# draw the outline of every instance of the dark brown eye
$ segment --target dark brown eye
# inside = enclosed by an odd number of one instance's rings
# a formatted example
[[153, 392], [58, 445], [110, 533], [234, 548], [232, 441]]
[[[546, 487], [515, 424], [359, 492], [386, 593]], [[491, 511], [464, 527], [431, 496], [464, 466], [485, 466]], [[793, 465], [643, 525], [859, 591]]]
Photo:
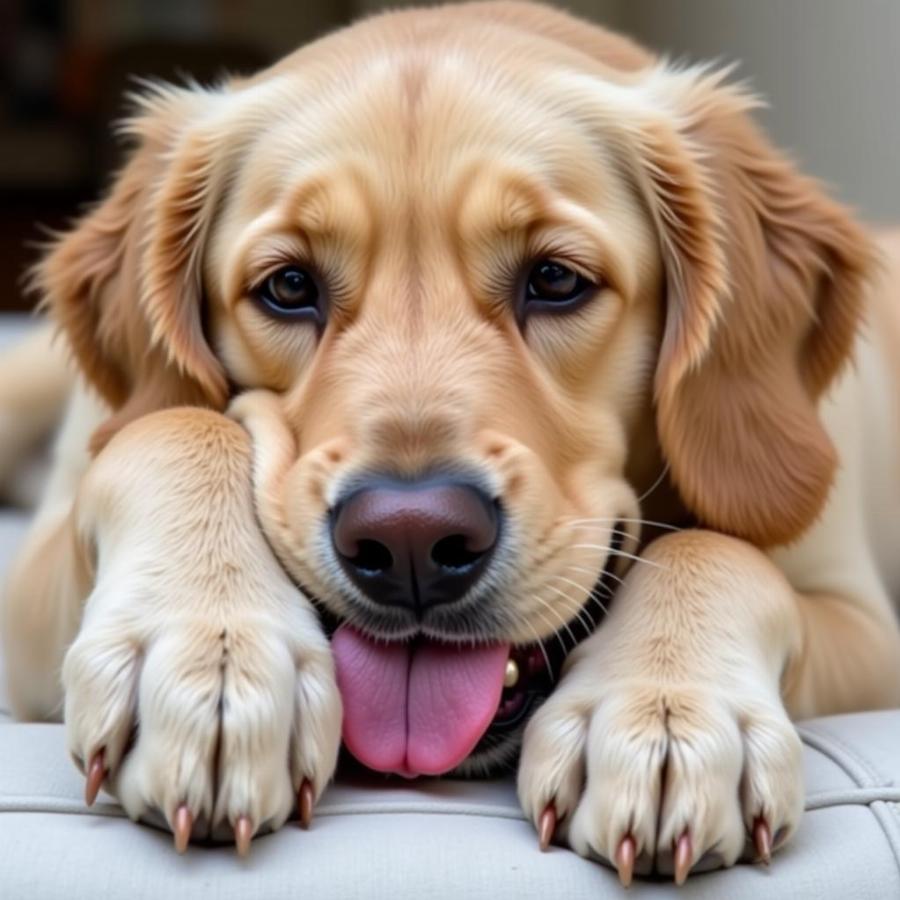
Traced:
[[539, 260], [530, 270], [525, 287], [525, 306], [535, 303], [545, 306], [557, 305], [561, 308], [567, 308], [579, 300], [592, 286], [589, 281], [569, 267], [551, 260]]
[[256, 296], [269, 311], [281, 317], [313, 319], [321, 319], [320, 293], [317, 283], [311, 274], [304, 269], [296, 266], [288, 266], [278, 270], [268, 277], [261, 287], [256, 292]]

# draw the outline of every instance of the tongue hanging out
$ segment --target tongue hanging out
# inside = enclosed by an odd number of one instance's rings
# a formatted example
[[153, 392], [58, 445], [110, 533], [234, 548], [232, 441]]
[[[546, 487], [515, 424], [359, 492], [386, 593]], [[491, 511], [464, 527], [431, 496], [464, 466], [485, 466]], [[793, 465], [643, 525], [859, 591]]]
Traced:
[[448, 645], [422, 639], [414, 643], [386, 643], [373, 641], [345, 624], [335, 632], [332, 643], [344, 708], [343, 736], [346, 746], [359, 761], [371, 769], [410, 776], [443, 774], [455, 768], [469, 755], [496, 715], [502, 689], [510, 645], [498, 644], [472, 647]]

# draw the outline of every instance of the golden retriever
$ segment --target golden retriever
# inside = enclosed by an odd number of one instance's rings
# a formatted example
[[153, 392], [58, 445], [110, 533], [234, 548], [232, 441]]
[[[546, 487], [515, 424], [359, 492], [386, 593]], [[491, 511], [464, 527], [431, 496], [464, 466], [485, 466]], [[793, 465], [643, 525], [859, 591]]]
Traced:
[[106, 198], [51, 246], [34, 279], [82, 377], [73, 380], [50, 350], [4, 363], [1, 427], [8, 434], [39, 369], [41, 387], [75, 381], [49, 487], [5, 595], [4, 628], [12, 701], [23, 718], [64, 717], [72, 756], [86, 773], [89, 802], [104, 782], [132, 817], [162, 813], [182, 850], [190, 838], [224, 829], [244, 853], [257, 830], [281, 827], [298, 803], [303, 821], [334, 772], [341, 739], [365, 766], [409, 776], [509, 766], [520, 744], [518, 794], [544, 845], [552, 839], [617, 866], [623, 882], [654, 868], [682, 882], [695, 865], [767, 856], [795, 832], [802, 809], [801, 751], [791, 719], [900, 702], [900, 634], [889, 596], [900, 588], [900, 303], [900, 268], [848, 213], [773, 148], [750, 118], [755, 99], [708, 67], [676, 68], [620, 37], [543, 6], [498, 2], [384, 14], [322, 39], [251, 78], [235, 78], [213, 89], [157, 87], [147, 90], [125, 128], [137, 145]]

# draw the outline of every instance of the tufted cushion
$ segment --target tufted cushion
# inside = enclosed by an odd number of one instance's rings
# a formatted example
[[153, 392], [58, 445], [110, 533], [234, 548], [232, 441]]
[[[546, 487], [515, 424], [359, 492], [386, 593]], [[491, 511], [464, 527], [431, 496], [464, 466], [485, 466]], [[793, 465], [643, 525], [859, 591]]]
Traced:
[[[83, 781], [67, 756], [62, 725], [17, 724], [0, 712], [0, 897], [19, 898], [203, 898], [365, 898], [390, 900], [453, 897], [522, 900], [529, 897], [598, 900], [622, 895], [615, 873], [559, 848], [539, 854], [535, 833], [519, 812], [511, 779], [483, 782], [428, 780], [407, 783], [378, 779], [343, 780], [324, 795], [309, 833], [290, 825], [278, 833], [255, 840], [249, 859], [240, 860], [231, 848], [191, 847], [182, 858], [173, 853], [170, 835], [128, 822], [113, 800], [103, 795], [90, 811], [83, 804]], [[766, 868], [746, 865], [691, 878], [681, 896], [716, 898], [900, 898], [900, 712], [837, 717], [805, 723], [801, 729], [805, 745], [807, 812], [797, 839]], [[24, 516], [0, 510], [0, 576], [24, 530]], [[671, 895], [671, 885], [642, 882], [629, 892], [635, 898]], [[0, 678], [0, 710], [7, 710]]]

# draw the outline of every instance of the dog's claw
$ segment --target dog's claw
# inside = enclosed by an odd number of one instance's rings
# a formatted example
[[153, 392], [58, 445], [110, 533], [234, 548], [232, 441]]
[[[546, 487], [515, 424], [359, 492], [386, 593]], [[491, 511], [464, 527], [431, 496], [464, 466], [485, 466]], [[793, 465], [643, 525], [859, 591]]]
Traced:
[[630, 834], [623, 837], [616, 851], [614, 862], [617, 870], [620, 881], [623, 887], [627, 888], [632, 884], [636, 851], [635, 839]]
[[193, 827], [193, 818], [192, 814], [187, 806], [183, 804], [176, 809], [173, 821], [174, 847], [177, 853], [182, 854], [186, 851]]
[[690, 871], [692, 862], [692, 848], [691, 839], [688, 831], [686, 829], [677, 840], [674, 851], [674, 878], [676, 885], [680, 886], [684, 884]]
[[234, 833], [237, 852], [239, 856], [244, 857], [248, 855], [253, 834], [253, 830], [251, 821], [248, 816], [243, 815], [238, 817], [234, 825]]
[[753, 841], [757, 854], [757, 861], [768, 866], [771, 860], [772, 844], [771, 832], [768, 824], [765, 818], [761, 816], [755, 820], [753, 827]]
[[552, 840], [557, 824], [557, 813], [553, 801], [550, 801], [544, 809], [539, 818], [538, 826], [539, 842], [540, 849], [543, 853], [548, 849]]
[[95, 801], [106, 775], [106, 771], [104, 755], [104, 750], [100, 749], [91, 757], [87, 771], [87, 778], [85, 788], [85, 801], [88, 807], [92, 806]]
[[312, 819], [315, 796], [314, 789], [311, 783], [308, 779], [304, 779], [299, 790], [299, 814], [301, 827], [305, 829], [309, 829]]

